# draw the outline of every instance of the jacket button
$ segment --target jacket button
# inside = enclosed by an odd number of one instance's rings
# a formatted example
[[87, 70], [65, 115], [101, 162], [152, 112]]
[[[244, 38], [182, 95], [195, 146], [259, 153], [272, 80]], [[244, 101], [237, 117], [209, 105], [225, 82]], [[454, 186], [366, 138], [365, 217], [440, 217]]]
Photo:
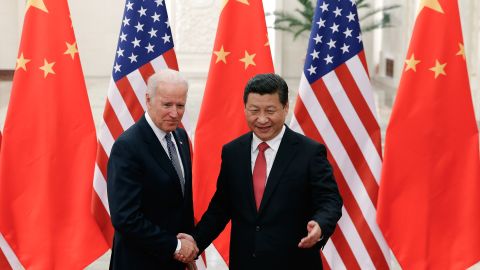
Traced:
[[258, 232], [259, 230], [260, 232], [261, 227], [260, 226], [256, 226], [255, 230]]
[[252, 253], [252, 257], [255, 258], [256, 258], [256, 253]]

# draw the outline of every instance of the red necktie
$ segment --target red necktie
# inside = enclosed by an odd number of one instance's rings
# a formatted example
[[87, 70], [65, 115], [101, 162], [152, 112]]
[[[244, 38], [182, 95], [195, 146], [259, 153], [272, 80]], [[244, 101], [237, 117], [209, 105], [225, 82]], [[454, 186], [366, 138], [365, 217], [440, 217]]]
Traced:
[[253, 171], [253, 179], [254, 193], [257, 209], [259, 209], [262, 198], [265, 188], [267, 169], [265, 155], [265, 150], [269, 147], [267, 143], [263, 142], [258, 145], [259, 152], [256, 159]]

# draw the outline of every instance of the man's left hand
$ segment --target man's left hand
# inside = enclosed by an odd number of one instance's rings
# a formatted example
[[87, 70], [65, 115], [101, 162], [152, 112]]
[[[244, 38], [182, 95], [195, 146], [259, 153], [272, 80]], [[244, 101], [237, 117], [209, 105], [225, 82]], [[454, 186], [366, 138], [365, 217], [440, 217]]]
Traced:
[[306, 237], [302, 238], [298, 245], [298, 247], [303, 248], [310, 248], [314, 246], [315, 244], [321, 240], [322, 232], [322, 231], [319, 225], [316, 221], [312, 220], [308, 222], [307, 227], [308, 234]]

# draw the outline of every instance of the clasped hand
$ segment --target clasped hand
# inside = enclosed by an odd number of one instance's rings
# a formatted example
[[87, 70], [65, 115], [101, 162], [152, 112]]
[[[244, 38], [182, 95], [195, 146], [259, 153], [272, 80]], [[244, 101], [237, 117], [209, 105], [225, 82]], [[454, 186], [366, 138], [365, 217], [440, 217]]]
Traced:
[[198, 254], [199, 250], [193, 237], [190, 235], [182, 233], [178, 233], [177, 237], [181, 242], [181, 247], [179, 251], [175, 252], [174, 257], [177, 260], [190, 265], [193, 266], [195, 265], [194, 261]]

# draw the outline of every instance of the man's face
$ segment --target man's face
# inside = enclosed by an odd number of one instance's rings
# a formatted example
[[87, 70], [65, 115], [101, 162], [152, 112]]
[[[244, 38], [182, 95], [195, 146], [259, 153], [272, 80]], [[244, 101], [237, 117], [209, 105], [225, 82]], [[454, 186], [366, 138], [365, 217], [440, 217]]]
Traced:
[[288, 102], [285, 107], [280, 103], [279, 93], [261, 95], [256, 93], [250, 93], [247, 98], [247, 101], [245, 107], [245, 113], [248, 126], [255, 134], [259, 138], [263, 141], [267, 141], [273, 138], [280, 133], [284, 124], [286, 116], [288, 112]]
[[175, 130], [181, 121], [185, 110], [186, 99], [187, 93], [187, 89], [185, 85], [181, 83], [162, 83], [155, 89], [156, 93], [152, 98], [148, 93], [146, 94], [147, 110], [152, 120], [158, 128], [167, 133]]

